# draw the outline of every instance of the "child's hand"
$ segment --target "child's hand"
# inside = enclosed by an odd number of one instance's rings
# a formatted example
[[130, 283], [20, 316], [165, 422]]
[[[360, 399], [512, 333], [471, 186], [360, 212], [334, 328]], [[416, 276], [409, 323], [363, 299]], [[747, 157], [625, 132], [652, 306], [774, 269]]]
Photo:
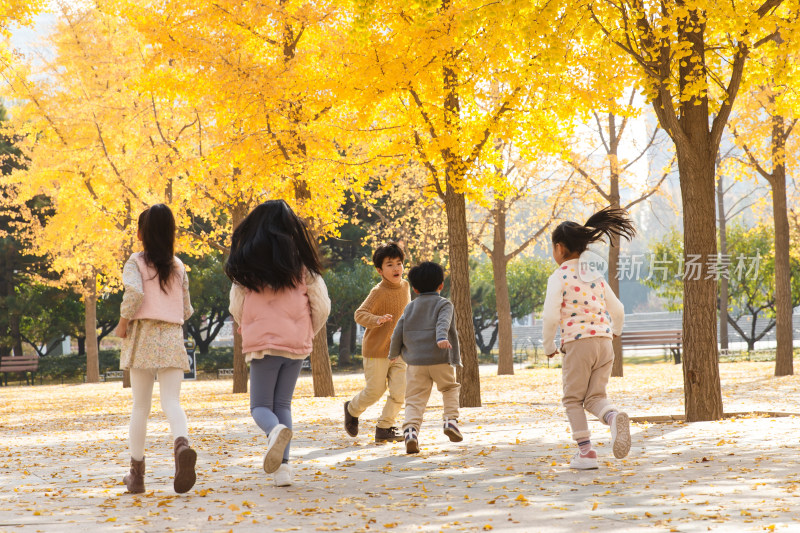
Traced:
[[559, 352], [557, 351], [556, 351], [552, 353], [547, 355], [548, 358], [552, 358]]
[[120, 321], [116, 327], [115, 330], [115, 335], [120, 338], [126, 338], [127, 336], [127, 321]]
[[391, 321], [393, 319], [393, 315], [389, 314], [387, 314], [378, 318], [378, 324], [379, 326]]
[[442, 349], [448, 349], [453, 348], [451, 344], [448, 340], [444, 339], [446, 340], [441, 340], [437, 342], [437, 346]]

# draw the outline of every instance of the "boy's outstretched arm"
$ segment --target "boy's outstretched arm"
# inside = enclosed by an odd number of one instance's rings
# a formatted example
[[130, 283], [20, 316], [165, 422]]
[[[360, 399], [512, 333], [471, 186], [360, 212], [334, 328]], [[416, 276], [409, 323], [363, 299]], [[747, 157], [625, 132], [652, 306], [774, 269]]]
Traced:
[[373, 288], [370, 293], [364, 301], [354, 313], [354, 318], [356, 322], [363, 327], [368, 328], [375, 328], [380, 326], [394, 318], [390, 315], [377, 315], [372, 313], [377, 299], [376, 292], [376, 288]]
[[456, 317], [454, 313], [449, 326], [448, 336], [451, 342], [450, 355], [451, 353], [451, 364], [458, 367], [463, 366], [462, 363], [460, 353], [460, 344], [457, 329]]
[[[436, 339], [437, 345], [441, 348], [450, 348], [449, 335], [450, 328], [454, 315], [454, 307], [451, 301], [445, 300], [440, 306], [437, 311], [436, 324]], [[443, 341], [447, 343], [444, 347], [442, 344]]]

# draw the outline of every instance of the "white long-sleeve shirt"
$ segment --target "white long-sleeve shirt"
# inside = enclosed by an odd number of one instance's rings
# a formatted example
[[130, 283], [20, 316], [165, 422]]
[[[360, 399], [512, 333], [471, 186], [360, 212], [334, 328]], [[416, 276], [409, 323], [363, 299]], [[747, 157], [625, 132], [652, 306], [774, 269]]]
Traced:
[[555, 340], [556, 331], [560, 326], [561, 348], [565, 343], [588, 337], [606, 337], [611, 338], [615, 335], [620, 335], [624, 324], [624, 307], [601, 275], [588, 281], [581, 278], [578, 271], [579, 259], [565, 261], [549, 276], [543, 311], [543, 349], [548, 355], [557, 351]]

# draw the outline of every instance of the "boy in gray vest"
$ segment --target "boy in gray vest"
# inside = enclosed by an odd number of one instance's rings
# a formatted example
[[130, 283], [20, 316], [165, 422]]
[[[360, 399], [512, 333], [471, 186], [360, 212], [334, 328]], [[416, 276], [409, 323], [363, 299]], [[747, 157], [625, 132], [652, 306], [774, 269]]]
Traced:
[[418, 433], [434, 382], [443, 397], [443, 430], [452, 442], [461, 442], [463, 438], [457, 424], [460, 385], [456, 380], [455, 366], [461, 366], [453, 303], [439, 295], [443, 287], [444, 273], [441, 266], [432, 262], [424, 262], [408, 271], [408, 279], [417, 297], [406, 307], [393, 332], [389, 352], [390, 360], [401, 356], [408, 366], [406, 377], [404, 436], [407, 453], [419, 453]]

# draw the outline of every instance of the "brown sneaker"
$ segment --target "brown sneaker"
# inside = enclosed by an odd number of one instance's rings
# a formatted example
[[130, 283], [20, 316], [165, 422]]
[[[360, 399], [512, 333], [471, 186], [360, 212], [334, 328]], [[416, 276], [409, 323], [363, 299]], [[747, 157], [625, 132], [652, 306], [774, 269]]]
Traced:
[[145, 492], [144, 478], [145, 468], [145, 461], [144, 458], [140, 461], [131, 459], [131, 465], [129, 473], [124, 478], [123, 480], [129, 493], [137, 494]]
[[399, 442], [404, 440], [404, 438], [397, 427], [384, 428], [376, 427], [375, 438], [375, 442], [386, 442], [388, 441]]
[[187, 437], [178, 437], [174, 443], [175, 472], [174, 481], [174, 489], [176, 493], [184, 493], [189, 491], [194, 485], [196, 481], [195, 465], [197, 456], [196, 451], [189, 447]]
[[356, 437], [358, 434], [358, 427], [359, 421], [357, 417], [352, 416], [349, 412], [348, 407], [350, 402], [348, 401], [344, 403], [344, 426], [347, 433], [352, 437]]

